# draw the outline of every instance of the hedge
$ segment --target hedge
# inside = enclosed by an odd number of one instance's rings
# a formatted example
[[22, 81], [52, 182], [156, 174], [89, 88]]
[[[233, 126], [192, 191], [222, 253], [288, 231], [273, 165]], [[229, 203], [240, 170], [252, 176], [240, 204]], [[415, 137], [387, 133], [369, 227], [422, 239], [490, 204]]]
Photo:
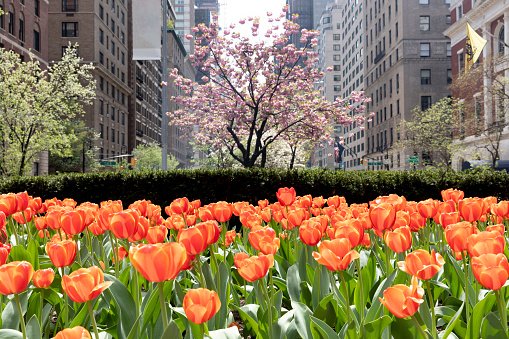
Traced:
[[348, 203], [363, 203], [374, 199], [378, 196], [393, 193], [404, 196], [409, 200], [417, 201], [428, 198], [441, 199], [440, 191], [449, 188], [456, 188], [464, 191], [466, 196], [495, 196], [501, 199], [509, 199], [509, 173], [502, 171], [475, 170], [462, 172], [444, 171], [373, 171], [357, 172], [335, 171], [323, 169], [299, 170], [271, 170], [256, 168], [253, 169], [187, 170], [141, 172], [137, 171], [105, 172], [85, 174], [64, 174], [52, 176], [22, 177], [4, 177], [0, 179], [0, 193], [27, 191], [31, 195], [47, 199], [55, 197], [60, 199], [72, 198], [80, 203], [86, 201], [98, 203], [104, 200], [122, 200], [125, 206], [139, 199], [147, 199], [163, 207], [168, 205], [176, 198], [187, 196], [190, 200], [201, 199], [203, 204], [224, 200], [229, 202], [246, 201], [256, 204], [259, 199], [267, 199], [271, 202], [276, 201], [275, 193], [279, 187], [294, 187], [299, 195], [322, 196], [326, 198], [335, 195], [344, 196]]

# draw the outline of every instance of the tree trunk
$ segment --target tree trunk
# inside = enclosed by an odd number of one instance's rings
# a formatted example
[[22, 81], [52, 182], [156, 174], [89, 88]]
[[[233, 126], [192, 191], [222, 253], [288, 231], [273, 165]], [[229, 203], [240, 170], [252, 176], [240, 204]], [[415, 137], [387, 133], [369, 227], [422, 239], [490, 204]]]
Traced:
[[261, 159], [261, 166], [259, 167], [264, 168], [265, 168], [267, 157], [267, 153], [266, 155], [267, 151], [266, 148], [264, 149], [263, 150], [261, 154], [262, 158]]
[[294, 148], [290, 146], [291, 151], [292, 153], [289, 169], [293, 169], [295, 160], [296, 153], [297, 147]]

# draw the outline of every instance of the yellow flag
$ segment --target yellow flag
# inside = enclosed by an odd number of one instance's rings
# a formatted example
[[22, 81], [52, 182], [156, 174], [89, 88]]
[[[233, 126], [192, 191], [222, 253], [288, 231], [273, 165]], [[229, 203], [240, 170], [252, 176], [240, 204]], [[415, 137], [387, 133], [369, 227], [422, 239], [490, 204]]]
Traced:
[[480, 55], [487, 41], [477, 34], [467, 22], [467, 24], [466, 52], [465, 72], [476, 62]]

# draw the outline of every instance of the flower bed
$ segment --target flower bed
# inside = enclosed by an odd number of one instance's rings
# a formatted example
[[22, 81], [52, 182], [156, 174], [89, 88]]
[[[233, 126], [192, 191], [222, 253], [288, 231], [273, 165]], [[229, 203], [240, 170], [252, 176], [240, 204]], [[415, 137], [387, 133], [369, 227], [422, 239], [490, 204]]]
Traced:
[[382, 196], [368, 203], [348, 205], [343, 197], [296, 196], [294, 188], [281, 188], [276, 192], [277, 203], [261, 199], [255, 207], [246, 202], [217, 202], [202, 207], [199, 200], [177, 199], [163, 209], [146, 200], [138, 200], [125, 209], [121, 201], [104, 201], [99, 205], [85, 202], [78, 205], [73, 199], [43, 201], [24, 193], [0, 195], [0, 286], [1, 338], [241, 338], [406, 338], [503, 338], [507, 336], [507, 310], [509, 269], [505, 233], [509, 211], [509, 202], [492, 198], [465, 198], [462, 191], [450, 189], [441, 192], [443, 201], [429, 199], [415, 203], [397, 195]]

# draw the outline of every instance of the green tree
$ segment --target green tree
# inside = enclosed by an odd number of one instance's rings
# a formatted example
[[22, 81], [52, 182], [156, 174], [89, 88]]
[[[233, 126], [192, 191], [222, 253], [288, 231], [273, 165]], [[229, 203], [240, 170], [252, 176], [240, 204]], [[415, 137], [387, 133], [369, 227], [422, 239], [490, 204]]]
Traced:
[[[151, 144], [141, 144], [137, 146], [135, 150], [133, 150], [133, 154], [137, 162], [135, 168], [137, 170], [156, 170], [162, 168], [162, 153], [161, 148], [156, 142]], [[168, 170], [176, 169], [179, 164], [172, 154], [168, 154], [167, 162], [167, 166]]]
[[42, 70], [37, 60], [31, 60], [23, 63], [17, 53], [0, 49], [0, 125], [0, 175], [23, 175], [27, 174], [31, 165], [42, 151], [48, 151], [54, 155], [61, 156], [70, 156], [72, 152], [72, 144], [78, 138], [75, 134], [67, 133], [67, 124], [62, 122], [79, 117], [84, 113], [83, 105], [90, 104], [95, 95], [96, 84], [90, 71], [94, 68], [91, 64], [83, 64], [73, 47], [69, 46], [61, 61], [49, 66], [46, 70]]
[[413, 111], [413, 121], [402, 121], [399, 127], [402, 134], [403, 138], [396, 143], [395, 148], [401, 151], [414, 152], [422, 152], [429, 157], [423, 164], [427, 167], [443, 168], [450, 169], [453, 155], [458, 151], [458, 144], [453, 142], [453, 131], [456, 125], [457, 115], [453, 113], [458, 109], [459, 104], [455, 103], [449, 98], [444, 98], [423, 112], [418, 106]]
[[56, 155], [53, 151], [49, 156], [49, 163], [50, 173], [59, 172], [83, 172], [83, 168], [87, 171], [93, 171], [97, 169], [99, 165], [94, 153], [98, 151], [98, 147], [94, 146], [94, 141], [98, 139], [99, 135], [91, 128], [85, 126], [85, 122], [81, 120], [69, 120], [64, 122], [66, 129], [65, 133], [69, 135], [75, 135], [76, 137], [71, 144], [71, 152], [67, 155]]

